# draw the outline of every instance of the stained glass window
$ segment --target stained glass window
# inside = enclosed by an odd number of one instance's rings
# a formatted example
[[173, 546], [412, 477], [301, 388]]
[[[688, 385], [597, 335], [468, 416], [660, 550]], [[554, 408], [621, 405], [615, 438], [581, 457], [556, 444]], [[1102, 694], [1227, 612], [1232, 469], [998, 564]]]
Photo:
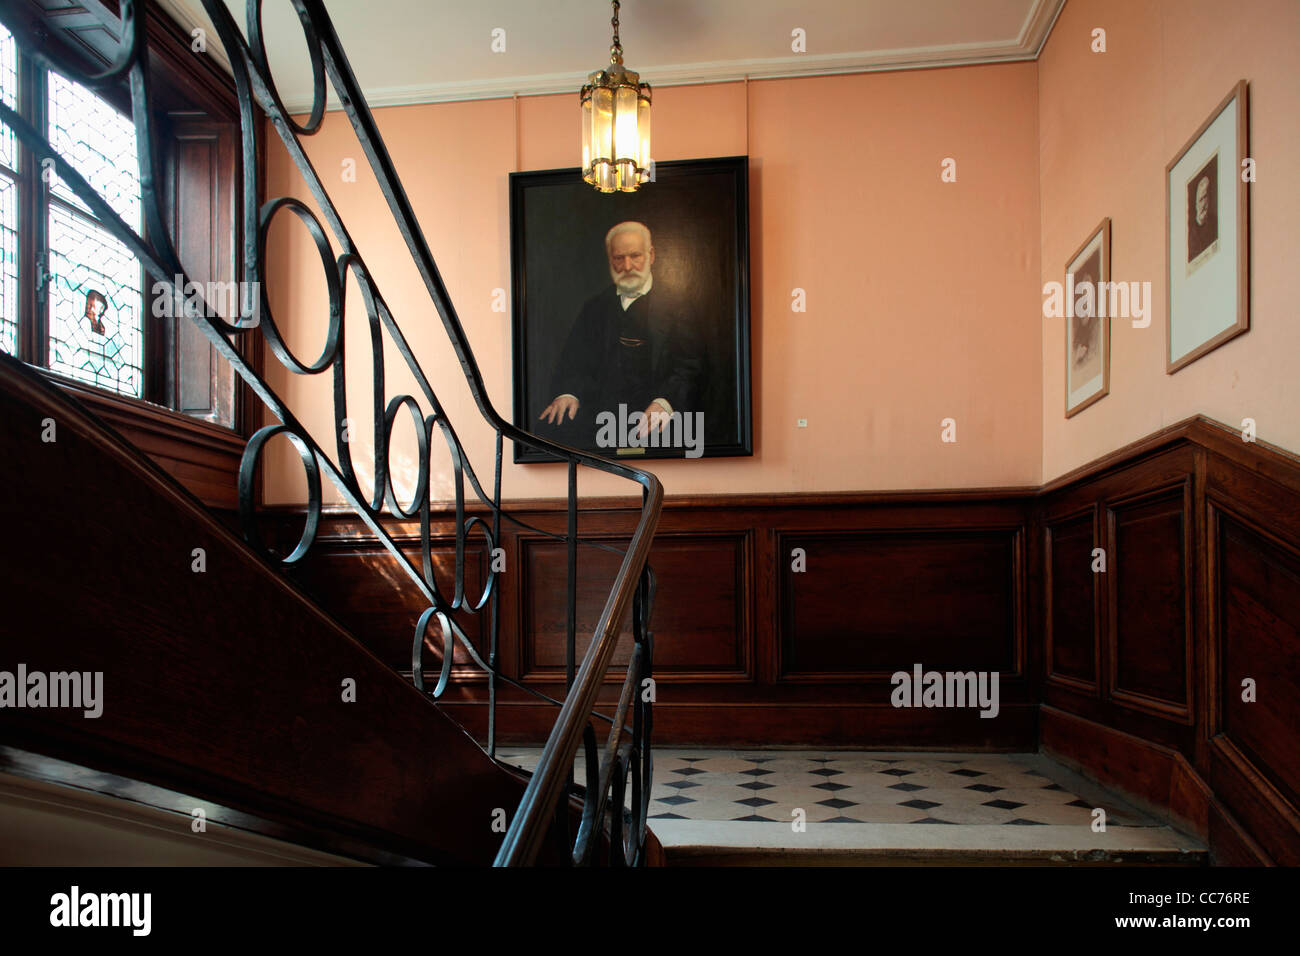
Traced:
[[[7, 126], [0, 124], [0, 350], [10, 354], [17, 354], [17, 257], [18, 253], [17, 228], [18, 191], [15, 176], [17, 165], [15, 136]], [[12, 108], [17, 108], [17, 51], [15, 42], [8, 30], [0, 25], [0, 100]]]
[[[143, 341], [142, 278], [139, 263], [122, 243], [94, 219], [61, 179], [55, 179], [48, 208], [48, 240], [49, 366], [52, 370], [99, 387], [140, 398], [143, 386]], [[141, 201], [134, 128], [130, 120], [88, 89], [53, 72], [48, 73], [49, 142], [111, 206], [129, 227], [140, 229]]]
[[[237, 376], [195, 324], [185, 317], [152, 316], [141, 263], [107, 226], [108, 218], [139, 234], [143, 225], [143, 204], [134, 127], [128, 112], [119, 111], [131, 94], [125, 81], [90, 89], [42, 65], [7, 28], [0, 26], [0, 100], [45, 134], [50, 147], [30, 148], [0, 123], [0, 350], [59, 377], [163, 406], [227, 427], [234, 427]], [[175, 90], [182, 107], [160, 133], [166, 146], [171, 198], [177, 206], [172, 236], [183, 262], [192, 256], [203, 278], [228, 279], [234, 251], [232, 190], [238, 181], [237, 124], [215, 119]], [[112, 214], [102, 216], [77, 197], [47, 154], [50, 150], [74, 169]], [[204, 230], [231, 242], [221, 257], [205, 242]], [[194, 138], [216, 149], [180, 148]], [[159, 67], [174, 82], [180, 74], [170, 67]], [[121, 410], [132, 409], [133, 402], [119, 402]], [[189, 47], [177, 40], [176, 53]]]

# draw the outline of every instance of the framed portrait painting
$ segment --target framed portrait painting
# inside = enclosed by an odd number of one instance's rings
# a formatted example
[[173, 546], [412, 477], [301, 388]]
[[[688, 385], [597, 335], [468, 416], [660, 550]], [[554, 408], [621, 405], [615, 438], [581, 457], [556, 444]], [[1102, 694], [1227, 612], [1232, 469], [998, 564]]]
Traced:
[[1065, 266], [1066, 316], [1065, 417], [1069, 418], [1108, 394], [1110, 375], [1110, 315], [1107, 307], [1110, 278], [1110, 243], [1111, 221], [1106, 217], [1076, 251]]
[[1249, 329], [1249, 242], [1247, 166], [1247, 82], [1242, 79], [1221, 102], [1166, 168], [1167, 336], [1166, 372], [1171, 374]]
[[[583, 181], [578, 169], [513, 173], [510, 178], [513, 321], [514, 420], [518, 427], [562, 444], [614, 459], [690, 458], [752, 455], [748, 243], [747, 157], [655, 163], [654, 178], [634, 193], [601, 194]], [[515, 444], [515, 462], [548, 461], [552, 457]]]

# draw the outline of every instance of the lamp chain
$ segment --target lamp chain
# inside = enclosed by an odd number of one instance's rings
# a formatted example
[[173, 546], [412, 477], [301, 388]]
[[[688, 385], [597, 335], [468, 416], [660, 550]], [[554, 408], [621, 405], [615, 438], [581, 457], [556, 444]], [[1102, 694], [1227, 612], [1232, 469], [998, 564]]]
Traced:
[[612, 0], [613, 14], [611, 21], [613, 29], [613, 42], [611, 48], [611, 64], [623, 65], [623, 60], [622, 49], [619, 36], [619, 14], [620, 0]]

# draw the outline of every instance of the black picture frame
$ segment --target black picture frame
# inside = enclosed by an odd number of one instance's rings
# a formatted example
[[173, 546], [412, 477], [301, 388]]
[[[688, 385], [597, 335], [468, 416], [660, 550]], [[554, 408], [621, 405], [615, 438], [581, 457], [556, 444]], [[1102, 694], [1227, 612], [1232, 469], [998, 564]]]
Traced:
[[[753, 448], [749, 292], [748, 162], [747, 156], [656, 162], [653, 179], [634, 193], [601, 194], [582, 180], [579, 168], [511, 173], [509, 178], [511, 247], [513, 407], [515, 424], [528, 432], [617, 460], [752, 456]], [[591, 386], [607, 400], [590, 404], [560, 426], [538, 419], [552, 399], [560, 368], [615, 368], [614, 361], [594, 362], [596, 353], [624, 363], [627, 343], [654, 345], [649, 372], [642, 371], [641, 383], [666, 378], [691, 385], [672, 394], [692, 396], [673, 409], [683, 420], [676, 431], [664, 429], [663, 445], [596, 444], [601, 431], [591, 418], [605, 411], [607, 425], [615, 413], [613, 396], [623, 376], [601, 372], [602, 386]], [[645, 338], [574, 334], [575, 326], [587, 330], [622, 327], [605, 239], [610, 227], [630, 220], [648, 227], [654, 249], [651, 285], [640, 312], [652, 317]], [[514, 444], [515, 463], [555, 461], [550, 455]], [[628, 418], [641, 411], [637, 400], [627, 407]], [[687, 414], [703, 431], [692, 436]], [[562, 362], [565, 354], [583, 356], [580, 362]], [[633, 434], [619, 420], [618, 436]], [[694, 438], [689, 446], [675, 440], [684, 435]]]

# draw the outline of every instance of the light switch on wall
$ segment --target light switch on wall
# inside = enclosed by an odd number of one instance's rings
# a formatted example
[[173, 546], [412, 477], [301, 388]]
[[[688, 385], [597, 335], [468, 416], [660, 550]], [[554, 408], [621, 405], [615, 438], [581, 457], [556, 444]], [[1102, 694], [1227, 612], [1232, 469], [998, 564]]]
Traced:
[[807, 428], [807, 419], [803, 418], [799, 418], [797, 421], [797, 428]]

